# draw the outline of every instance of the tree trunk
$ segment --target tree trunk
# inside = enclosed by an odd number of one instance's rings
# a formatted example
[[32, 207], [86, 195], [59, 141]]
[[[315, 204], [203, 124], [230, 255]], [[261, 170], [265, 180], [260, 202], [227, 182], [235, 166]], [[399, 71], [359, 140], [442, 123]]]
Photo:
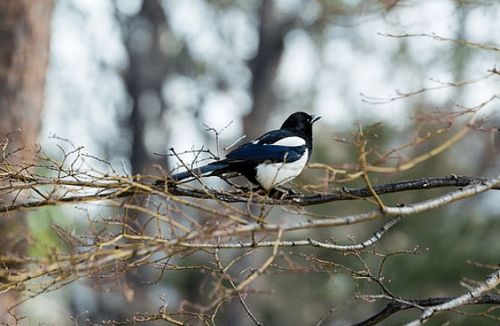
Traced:
[[[123, 77], [127, 93], [131, 103], [131, 113], [126, 124], [130, 136], [131, 150], [129, 156], [133, 175], [153, 173], [149, 168], [155, 163], [160, 163], [160, 158], [155, 159], [146, 145], [146, 134], [149, 128], [154, 128], [161, 124], [161, 115], [167, 110], [161, 94], [162, 87], [170, 67], [169, 60], [165, 52], [165, 34], [168, 29], [167, 21], [161, 0], [144, 0], [139, 12], [132, 16], [123, 16], [116, 10], [116, 17], [120, 25], [124, 44], [128, 55], [129, 63]], [[137, 270], [132, 270], [125, 273], [121, 282], [123, 284], [122, 293], [128, 304], [119, 306], [108, 300], [107, 294], [99, 294], [96, 300], [99, 308], [95, 311], [90, 312], [89, 319], [97, 322], [101, 320], [123, 320], [130, 317], [132, 313], [127, 307], [133, 306], [136, 311], [151, 311], [154, 303], [150, 291], [150, 287], [144, 285], [144, 279], [151, 277], [151, 270], [147, 267]], [[142, 214], [132, 211], [126, 211], [128, 222], [132, 225], [146, 225], [147, 217]], [[127, 200], [131, 203], [147, 207], [147, 196], [137, 196]], [[82, 313], [77, 308], [72, 313], [77, 314]], [[157, 134], [161, 138], [166, 138], [164, 134]]]
[[[162, 97], [161, 90], [167, 74], [170, 68], [169, 59], [165, 53], [164, 45], [162, 39], [168, 28], [164, 11], [160, 0], [149, 0], [143, 2], [140, 12], [133, 17], [125, 21], [121, 21], [125, 44], [129, 58], [129, 66], [125, 76], [126, 88], [132, 102], [132, 110], [128, 126], [131, 133], [132, 150], [130, 157], [133, 174], [145, 173], [145, 169], [153, 163], [160, 163], [159, 159], [155, 160], [146, 148], [145, 139], [146, 128], [151, 128], [153, 124], [157, 123], [166, 109], [166, 106]], [[151, 116], [147, 111], [157, 111], [157, 119], [147, 121], [147, 117]], [[159, 104], [160, 110], [150, 106]], [[146, 43], [144, 35], [148, 35]], [[150, 100], [140, 100], [146, 98]]]
[[273, 87], [279, 63], [281, 59], [284, 49], [284, 39], [287, 33], [293, 25], [293, 20], [289, 19], [284, 21], [277, 20], [273, 6], [273, 1], [263, 1], [260, 8], [259, 44], [256, 56], [253, 58], [249, 64], [252, 74], [251, 92], [253, 103], [251, 112], [243, 118], [243, 126], [244, 132], [248, 139], [253, 139], [265, 132], [268, 126], [267, 121], [272, 114], [276, 107], [276, 97], [273, 91]]
[[3, 140], [7, 135], [17, 129], [21, 129], [21, 134], [14, 139], [11, 145], [16, 146], [22, 145], [34, 149], [40, 127], [40, 119], [43, 106], [45, 81], [49, 52], [49, 44], [51, 15], [53, 7], [53, 0], [1, 0], [0, 5], [0, 53], [0, 136]]
[[[8, 137], [10, 140], [7, 147], [7, 151], [24, 147], [15, 157], [20, 160], [31, 160], [33, 152], [36, 146], [41, 120], [41, 112], [43, 107], [46, 72], [48, 63], [51, 16], [53, 8], [53, 0], [0, 0], [0, 143], [4, 144]], [[18, 212], [14, 214], [7, 214], [0, 219], [0, 255], [15, 254], [22, 255], [25, 250], [24, 243], [22, 215]], [[13, 322], [5, 312], [14, 302], [17, 298], [14, 292], [0, 294], [0, 322]], [[15, 266], [3, 266], [0, 268], [15, 268]], [[9, 200], [7, 197], [1, 200]]]

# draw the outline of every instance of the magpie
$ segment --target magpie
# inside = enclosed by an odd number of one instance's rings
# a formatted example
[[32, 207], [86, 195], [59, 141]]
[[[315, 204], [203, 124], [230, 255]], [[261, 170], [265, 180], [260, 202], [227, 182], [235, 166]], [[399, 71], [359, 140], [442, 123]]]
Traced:
[[[312, 126], [321, 116], [312, 116], [304, 112], [295, 112], [286, 119], [279, 129], [268, 132], [253, 141], [241, 145], [227, 154], [225, 158], [194, 169], [172, 175], [171, 179], [177, 182], [182, 181], [190, 181], [197, 178], [213, 176], [222, 176], [229, 173], [236, 173], [245, 177], [252, 183], [267, 191], [271, 190], [292, 180], [300, 174], [309, 160], [313, 149], [312, 132]], [[157, 179], [155, 186], [164, 186], [165, 182]]]

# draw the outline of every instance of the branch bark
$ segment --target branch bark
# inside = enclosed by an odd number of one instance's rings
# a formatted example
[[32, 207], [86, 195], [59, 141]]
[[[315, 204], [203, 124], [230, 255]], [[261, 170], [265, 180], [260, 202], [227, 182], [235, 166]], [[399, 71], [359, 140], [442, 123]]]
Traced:
[[[391, 301], [378, 313], [359, 323], [352, 325], [355, 326], [370, 326], [375, 325], [395, 314], [401, 311], [415, 308], [419, 306], [424, 307], [430, 307], [447, 303], [459, 298], [457, 297], [437, 297], [433, 298], [406, 300], [407, 303], [400, 301]], [[500, 295], [494, 294], [485, 294], [479, 298], [474, 302], [469, 302], [465, 304], [471, 305], [496, 304], [500, 304]]]
[[[450, 310], [464, 305], [471, 304], [475, 304], [480, 301], [484, 294], [489, 291], [497, 287], [500, 283], [500, 270], [498, 270], [487, 277], [485, 282], [482, 283], [478, 286], [469, 291], [468, 293], [436, 305], [432, 305], [425, 309], [422, 314], [418, 319], [411, 322], [406, 325], [408, 326], [416, 326], [421, 325], [427, 322], [434, 314], [438, 312]], [[500, 301], [495, 302], [500, 304]]]
[[[5, 179], [5, 187], [0, 187], [0, 190], [6, 191], [10, 188], [14, 191], [31, 188], [41, 185], [51, 185], [77, 187], [96, 190], [95, 194], [79, 195], [7, 205], [0, 208], [0, 213], [23, 209], [27, 209], [64, 203], [102, 200], [129, 197], [135, 194], [154, 194], [159, 192], [158, 188], [147, 184], [130, 181], [130, 179], [111, 177], [105, 179], [81, 181], [54, 179], [26, 176], [13, 173], [0, 173], [0, 180]], [[220, 191], [208, 189], [196, 189], [176, 186], [172, 184], [160, 192], [168, 196], [188, 197], [202, 199], [211, 199], [231, 203], [239, 202], [278, 205], [310, 206], [346, 200], [354, 200], [372, 197], [372, 192], [367, 188], [350, 188], [342, 187], [329, 194], [297, 195], [288, 195], [280, 199], [275, 199], [250, 193]], [[452, 175], [445, 177], [431, 177], [377, 185], [373, 185], [373, 190], [379, 195], [415, 190], [422, 190], [439, 188], [477, 186], [482, 189], [482, 185], [487, 185], [487, 189], [500, 189], [498, 182], [499, 177], [488, 177], [460, 176]], [[387, 213], [397, 215], [407, 215], [412, 208], [409, 206], [397, 208], [387, 208]], [[21, 184], [8, 184], [12, 179], [25, 182]]]

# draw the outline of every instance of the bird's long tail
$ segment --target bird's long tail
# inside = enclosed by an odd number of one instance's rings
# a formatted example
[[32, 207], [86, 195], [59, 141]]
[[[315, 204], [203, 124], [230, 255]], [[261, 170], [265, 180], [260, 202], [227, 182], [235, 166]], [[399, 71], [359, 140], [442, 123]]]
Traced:
[[208, 164], [201, 167], [195, 168], [191, 170], [179, 173], [172, 175], [171, 178], [176, 181], [182, 181], [186, 179], [191, 179], [204, 176], [207, 176], [218, 171], [222, 170], [228, 166], [227, 162], [222, 161], [213, 162]]
[[[213, 162], [203, 166], [186, 171], [175, 174], [169, 177], [175, 181], [190, 181], [199, 177], [208, 176], [212, 174], [216, 174], [217, 172], [221, 172], [228, 167], [228, 163], [224, 161], [216, 161], [218, 162]], [[165, 186], [165, 180], [156, 180], [154, 183], [155, 186]]]

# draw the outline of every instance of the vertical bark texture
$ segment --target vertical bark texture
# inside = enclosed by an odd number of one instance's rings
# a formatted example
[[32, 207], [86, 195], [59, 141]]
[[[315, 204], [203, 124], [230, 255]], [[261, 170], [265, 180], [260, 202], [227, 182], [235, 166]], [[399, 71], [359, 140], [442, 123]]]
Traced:
[[53, 6], [53, 0], [1, 0], [0, 6], [0, 136], [3, 140], [8, 134], [20, 128], [22, 132], [13, 145], [18, 146], [23, 145], [29, 148], [34, 148], [40, 127], [40, 115], [43, 107], [44, 91], [49, 52], [50, 23]]
[[278, 66], [284, 50], [284, 38], [293, 25], [293, 19], [281, 20], [277, 19], [272, 1], [262, 1], [259, 13], [260, 18], [259, 33], [259, 43], [257, 54], [249, 64], [252, 74], [252, 78], [251, 91], [253, 103], [252, 109], [250, 113], [244, 117], [243, 122], [244, 133], [250, 139], [256, 138], [266, 130], [267, 126], [267, 121], [275, 109], [276, 101], [276, 97], [273, 91], [273, 84], [275, 79]]
[[[45, 83], [49, 52], [49, 41], [53, 0], [0, 0], [0, 143], [4, 143], [6, 136], [11, 139], [7, 150], [23, 147], [26, 149], [18, 153], [17, 158], [24, 160], [32, 159], [31, 150], [35, 148], [40, 127], [41, 113], [43, 107]], [[25, 248], [24, 244], [26, 240], [24, 236], [22, 217], [19, 212], [15, 214], [7, 214], [0, 219], [0, 255], [23, 254]], [[0, 322], [8, 324], [14, 322], [6, 312], [16, 299], [14, 292], [0, 294]], [[15, 269], [16, 265], [10, 266], [1, 266], [1, 268]], [[15, 130], [21, 130], [20, 134], [10, 135]], [[1, 201], [9, 198], [0, 198]]]

